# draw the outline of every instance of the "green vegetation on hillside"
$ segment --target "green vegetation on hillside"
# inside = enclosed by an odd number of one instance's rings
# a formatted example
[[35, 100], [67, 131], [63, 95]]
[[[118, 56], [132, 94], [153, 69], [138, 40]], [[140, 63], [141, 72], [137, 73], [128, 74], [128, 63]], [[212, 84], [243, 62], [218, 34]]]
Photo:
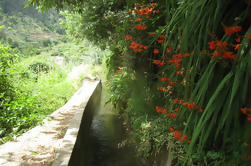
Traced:
[[5, 27], [0, 30], [0, 40], [4, 43], [9, 44], [12, 48], [16, 48], [20, 50], [24, 55], [29, 56], [40, 53], [44, 48], [50, 45], [53, 40], [57, 39], [61, 35], [65, 33], [61, 25], [59, 24], [62, 17], [53, 10], [43, 13], [38, 12], [35, 8], [31, 8], [29, 7], [25, 8], [25, 0], [4, 0], [0, 2], [0, 25], [5, 25]]
[[46, 56], [35, 56], [24, 59], [17, 57], [21, 55], [15, 53], [15, 51], [9, 47], [0, 44], [0, 65], [1, 70], [0, 75], [1, 79], [0, 86], [0, 107], [1, 111], [0, 120], [0, 133], [1, 141], [4, 142], [14, 135], [18, 135], [41, 122], [44, 117], [64, 104], [69, 99], [76, 89], [73, 86], [72, 80], [67, 80], [67, 72], [53, 62], [53, 59]]
[[[59, 23], [61, 16], [52, 10], [46, 13], [40, 13], [34, 8], [24, 8], [24, 0], [4, 0], [0, 2], [0, 95], [0, 144], [10, 140], [15, 136], [19, 135], [37, 125], [41, 123], [44, 118], [65, 104], [81, 84], [83, 79], [101, 74], [100, 67], [96, 66], [102, 64], [102, 58], [107, 52], [95, 47], [85, 40], [73, 40], [70, 35], [65, 35]], [[74, 71], [74, 67], [83, 67], [78, 70], [85, 69], [85, 71]]]

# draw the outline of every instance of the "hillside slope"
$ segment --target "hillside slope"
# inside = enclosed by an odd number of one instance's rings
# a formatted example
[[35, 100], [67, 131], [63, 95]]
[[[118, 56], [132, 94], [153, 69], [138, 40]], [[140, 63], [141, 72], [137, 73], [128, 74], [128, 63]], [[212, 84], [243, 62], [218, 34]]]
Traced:
[[56, 39], [60, 34], [64, 34], [64, 30], [61, 27], [59, 23], [61, 17], [54, 11], [49, 11], [46, 13], [40, 13], [34, 8], [25, 8], [24, 0], [4, 0], [0, 2], [0, 25], [5, 25], [0, 31], [0, 40], [5, 43], [8, 43], [12, 48], [16, 48], [20, 49], [23, 53], [27, 54], [40, 53], [39, 49], [46, 47], [50, 44], [51, 40]]

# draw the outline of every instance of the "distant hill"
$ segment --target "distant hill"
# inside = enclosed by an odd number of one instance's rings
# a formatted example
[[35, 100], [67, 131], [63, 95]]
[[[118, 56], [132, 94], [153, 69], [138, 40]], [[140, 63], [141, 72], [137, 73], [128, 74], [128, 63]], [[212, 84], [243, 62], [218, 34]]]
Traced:
[[13, 48], [17, 48], [26, 53], [32, 50], [35, 51], [40, 49], [41, 47], [46, 46], [53, 40], [64, 33], [64, 29], [60, 26], [59, 22], [62, 17], [55, 11], [51, 10], [46, 13], [40, 13], [34, 8], [29, 7], [25, 8], [25, 0], [0, 0], [0, 25], [5, 25], [5, 27], [0, 30], [0, 40], [5, 43], [9, 44]]
[[1, 0], [0, 3], [0, 8], [2, 8], [2, 13], [3, 13], [10, 16], [11, 15], [16, 15], [21, 13], [22, 15], [30, 17], [36, 20], [41, 22], [49, 29], [54, 32], [61, 33], [62, 33], [63, 29], [58, 26], [59, 20], [62, 16], [61, 16], [55, 12], [57, 11], [51, 10], [46, 13], [42, 13], [35, 9], [36, 8], [30, 7], [25, 7], [25, 0]]

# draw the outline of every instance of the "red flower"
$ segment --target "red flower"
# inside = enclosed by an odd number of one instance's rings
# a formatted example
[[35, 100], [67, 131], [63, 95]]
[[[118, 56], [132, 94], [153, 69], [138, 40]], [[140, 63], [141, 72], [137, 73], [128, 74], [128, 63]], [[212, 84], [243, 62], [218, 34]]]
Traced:
[[158, 112], [158, 113], [162, 111], [162, 109], [158, 106], [155, 107], [156, 112]]
[[138, 24], [133, 27], [137, 30], [143, 30], [147, 29], [147, 26], [146, 25], [142, 26], [141, 24]]
[[153, 60], [153, 63], [159, 66], [159, 67], [164, 66], [165, 62], [163, 61], [157, 60]]
[[251, 114], [248, 114], [248, 119], [247, 117], [248, 121], [251, 121]]
[[181, 132], [180, 132], [176, 130], [176, 131], [173, 132], [174, 137], [176, 140], [180, 140], [179, 139], [181, 136]]
[[173, 128], [169, 128], [169, 132], [173, 132], [175, 130]]
[[148, 35], [152, 37], [153, 36], [155, 35], [152, 33], [148, 33]]
[[182, 56], [185, 57], [189, 57], [191, 55], [188, 53], [186, 53]]
[[234, 50], [239, 50], [240, 48], [240, 44], [236, 44]]
[[172, 89], [174, 87], [171, 86], [167, 86], [168, 90]]
[[235, 60], [236, 58], [236, 54], [232, 54], [234, 53], [230, 51], [225, 51], [222, 56], [222, 58], [226, 59], [230, 59]]
[[154, 49], [153, 53], [155, 54], [159, 54], [159, 50], [158, 49]]
[[208, 42], [209, 46], [209, 47], [211, 50], [216, 49], [216, 42], [214, 41], [210, 41], [212, 42]]
[[163, 92], [167, 91], [166, 90], [166, 88], [160, 87], [156, 89]]
[[241, 31], [242, 27], [240, 26], [234, 26], [230, 27], [224, 26], [224, 30], [227, 35], [229, 35], [239, 31]]
[[248, 108], [246, 107], [242, 108], [241, 109], [241, 110], [243, 114], [247, 114]]
[[165, 39], [165, 36], [167, 35], [160, 35], [159, 38], [161, 39]]
[[187, 138], [187, 135], [185, 133], [182, 139], [181, 137], [180, 140], [182, 143], [182, 145]]
[[165, 110], [164, 108], [161, 113], [164, 114], [167, 112], [166, 108]]
[[162, 40], [157, 40], [157, 41], [159, 44], [163, 44], [164, 41]]
[[220, 49], [225, 49], [228, 45], [228, 43], [226, 42], [222, 42], [217, 40], [216, 43], [217, 47], [220, 47]]
[[132, 40], [132, 37], [130, 35], [126, 35], [126, 40]]
[[171, 53], [172, 48], [167, 48], [166, 51], [166, 53]]
[[142, 20], [143, 19], [140, 18], [136, 19], [136, 21], [141, 22]]
[[220, 55], [220, 52], [219, 51], [215, 51], [214, 55], [217, 57], [221, 56]]
[[251, 39], [251, 34], [246, 37], [249, 39]]
[[157, 3], [151, 3], [152, 8], [153, 7], [157, 7]]
[[185, 101], [183, 99], [180, 99], [178, 104], [181, 104]]
[[174, 103], [177, 103], [178, 101], [177, 97], [176, 99], [173, 100]]
[[148, 50], [148, 46], [144, 46], [145, 51], [147, 48]]
[[172, 119], [176, 117], [176, 114], [175, 113], [171, 113], [171, 117]]
[[169, 81], [171, 79], [164, 77], [163, 78], [162, 76], [161, 81], [166, 82], [164, 81]]
[[237, 41], [235, 42], [240, 42], [241, 38], [239, 37], [238, 36], [235, 40]]
[[183, 57], [182, 56], [180, 52], [179, 54], [175, 55], [174, 54], [172, 59], [169, 59], [169, 63], [173, 63], [176, 67], [176, 68], [180, 68], [180, 62], [183, 60], [179, 58]]
[[178, 75], [182, 75], [183, 74], [183, 70], [178, 70], [180, 71], [176, 71], [177, 76]]

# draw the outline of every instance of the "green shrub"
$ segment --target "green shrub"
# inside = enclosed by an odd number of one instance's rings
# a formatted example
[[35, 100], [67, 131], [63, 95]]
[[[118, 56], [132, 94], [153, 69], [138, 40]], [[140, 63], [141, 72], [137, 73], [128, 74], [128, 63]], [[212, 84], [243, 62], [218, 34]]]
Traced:
[[41, 122], [43, 118], [57, 109], [66, 103], [76, 90], [71, 80], [67, 80], [67, 72], [52, 62], [54, 61], [47, 56], [38, 56], [26, 58], [21, 58], [17, 59], [17, 56], [11, 48], [6, 46], [0, 45], [0, 109], [0, 136], [2, 143], [9, 140], [14, 135], [18, 135], [26, 131]]

